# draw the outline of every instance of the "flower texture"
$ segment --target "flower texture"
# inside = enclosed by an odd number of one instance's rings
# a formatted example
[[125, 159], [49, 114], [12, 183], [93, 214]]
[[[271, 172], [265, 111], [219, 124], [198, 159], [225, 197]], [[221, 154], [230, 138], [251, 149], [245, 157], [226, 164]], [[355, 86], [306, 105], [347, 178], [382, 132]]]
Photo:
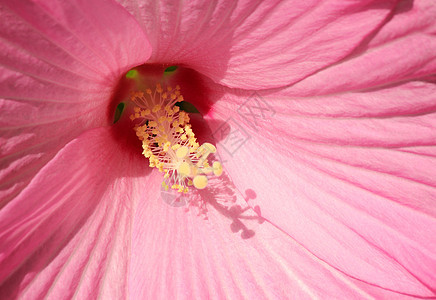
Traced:
[[[2, 0], [0, 10], [0, 299], [189, 299], [426, 298], [436, 297], [436, 6], [433, 0], [400, 0], [216, 1], [76, 0], [64, 1]], [[192, 148], [206, 143], [216, 145], [215, 159], [223, 165], [223, 175], [203, 178], [185, 194], [195, 168], [204, 153], [195, 158], [184, 147], [177, 164], [161, 165], [164, 155], [149, 160], [141, 154], [159, 147], [170, 149], [167, 140], [155, 140], [153, 119], [136, 120], [135, 113], [147, 115], [148, 104], [135, 110], [128, 93], [146, 93], [158, 83], [176, 89], [177, 84], [186, 102], [193, 104], [200, 113], [189, 113], [189, 129], [183, 127]], [[161, 166], [179, 171], [186, 185], [167, 195]], [[188, 124], [172, 102], [162, 120], [177, 118], [176, 127]], [[140, 80], [125, 77], [133, 68]], [[121, 102], [126, 106], [122, 114], [117, 108]], [[144, 150], [133, 129], [146, 145]], [[167, 200], [182, 195], [180, 202]], [[166, 75], [169, 66], [179, 66]], [[115, 112], [120, 119], [113, 125]]]

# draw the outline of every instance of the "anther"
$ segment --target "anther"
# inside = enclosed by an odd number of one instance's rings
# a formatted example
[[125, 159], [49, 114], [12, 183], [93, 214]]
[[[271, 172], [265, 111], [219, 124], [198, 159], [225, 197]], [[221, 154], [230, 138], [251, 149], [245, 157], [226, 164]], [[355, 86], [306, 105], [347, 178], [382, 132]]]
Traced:
[[208, 162], [209, 155], [216, 152], [215, 146], [209, 143], [205, 143], [200, 146], [197, 142], [195, 135], [189, 123], [189, 115], [174, 104], [183, 100], [179, 86], [162, 88], [161, 84], [157, 84], [155, 90], [147, 89], [143, 92], [132, 93], [131, 99], [136, 105], [130, 119], [139, 121], [134, 127], [137, 137], [142, 141], [143, 155], [148, 158], [150, 167], [156, 167], [159, 171], [164, 173], [162, 187], [167, 190], [171, 188], [181, 193], [188, 193], [190, 185], [203, 190], [208, 184], [208, 175], [221, 176], [223, 169], [221, 163], [214, 161], [212, 168]]

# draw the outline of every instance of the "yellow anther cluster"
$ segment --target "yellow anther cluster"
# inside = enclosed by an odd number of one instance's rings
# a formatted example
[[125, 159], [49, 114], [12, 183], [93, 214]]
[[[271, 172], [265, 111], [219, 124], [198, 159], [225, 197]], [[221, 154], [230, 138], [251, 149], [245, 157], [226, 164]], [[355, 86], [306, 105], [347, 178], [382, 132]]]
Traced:
[[222, 165], [216, 160], [211, 167], [207, 159], [209, 155], [216, 152], [216, 147], [209, 143], [205, 143], [200, 146], [189, 123], [190, 119], [187, 113], [180, 110], [176, 103], [183, 101], [179, 86], [164, 88], [158, 83], [153, 91], [150, 87], [143, 92], [133, 92], [130, 99], [136, 105], [130, 119], [138, 121], [134, 128], [138, 137], [142, 142], [143, 155], [148, 158], [150, 167], [156, 167], [159, 171], [164, 173], [162, 185], [166, 190], [170, 188], [185, 193], [189, 192], [188, 186], [193, 186], [198, 189], [204, 189], [208, 183], [207, 174], [222, 175]]

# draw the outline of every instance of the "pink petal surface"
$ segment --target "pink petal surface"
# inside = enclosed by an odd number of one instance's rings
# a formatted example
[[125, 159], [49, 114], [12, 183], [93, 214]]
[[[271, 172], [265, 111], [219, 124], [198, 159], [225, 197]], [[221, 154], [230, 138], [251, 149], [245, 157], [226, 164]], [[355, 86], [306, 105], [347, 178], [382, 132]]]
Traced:
[[45, 166], [37, 174], [23, 192], [0, 211], [0, 294], [4, 297], [10, 299], [16, 296], [28, 299], [44, 298], [49, 299], [66, 299], [74, 296], [80, 299], [87, 299], [99, 296], [103, 298], [126, 298], [128, 289], [127, 274], [129, 269], [130, 241], [130, 228], [136, 201], [147, 197], [147, 170], [146, 159], [136, 153], [127, 152], [124, 145], [114, 142], [112, 129], [101, 128], [88, 131], [69, 143]]
[[[411, 8], [405, 0], [393, 10], [396, 1], [281, 2], [207, 2], [123, 2], [149, 35], [153, 47], [152, 62], [185, 64], [226, 85], [247, 88], [270, 88], [303, 80], [285, 89], [260, 92], [262, 113], [246, 101], [252, 92], [228, 89], [209, 83], [214, 105], [208, 116], [213, 130], [218, 130], [230, 120], [250, 138], [230, 156], [226, 155], [227, 137], [213, 134], [235, 187], [218, 191], [206, 190], [200, 194], [209, 204], [208, 220], [162, 203], [159, 186], [161, 178], [155, 173], [146, 180], [145, 159], [130, 153], [116, 143], [110, 129], [92, 130], [73, 139], [85, 130], [107, 124], [107, 106], [116, 78], [132, 66], [145, 62], [151, 51], [144, 34], [135, 21], [111, 2], [87, 1], [49, 3], [20, 1], [17, 5], [1, 6], [0, 14], [8, 25], [0, 28], [2, 43], [0, 104], [1, 112], [1, 150], [0, 239], [0, 296], [30, 298], [189, 298], [297, 298], [336, 297], [353, 298], [434, 297], [436, 261], [435, 158], [435, 79], [404, 81], [436, 73], [433, 54], [434, 8], [429, 1], [415, 1]], [[220, 197], [238, 200], [227, 208], [215, 201]], [[253, 119], [241, 106], [262, 114]]]
[[[187, 212], [183, 209], [166, 205], [158, 196], [140, 202], [135, 217], [132, 232], [131, 270], [130, 283], [130, 299], [274, 299], [345, 298], [349, 299], [368, 298], [385, 298], [398, 297], [398, 294], [372, 284], [372, 282], [359, 280], [333, 267], [301, 245], [294, 238], [267, 221], [263, 222], [246, 204], [260, 197], [264, 197], [263, 192], [257, 195], [250, 189], [238, 191], [232, 188], [232, 184], [224, 180], [223, 189], [218, 189], [213, 186], [200, 193], [208, 203], [208, 217], [206, 221], [193, 210]], [[400, 275], [399, 279], [391, 278], [397, 284], [402, 285], [414, 283], [415, 287], [408, 290], [417, 293], [426, 290], [400, 270], [390, 269], [392, 276]], [[362, 263], [357, 255], [357, 259], [350, 267], [362, 264], [368, 274], [376, 275], [370, 261]], [[152, 194], [156, 195], [160, 193], [158, 177], [153, 177], [150, 187]], [[306, 222], [304, 216], [292, 220], [293, 214], [289, 213], [287, 222], [293, 224], [303, 222], [307, 225], [313, 225]], [[217, 200], [229, 199], [237, 198], [236, 203], [225, 206], [220, 204]], [[345, 251], [336, 253], [345, 257], [349, 254]], [[312, 234], [307, 227], [306, 234]], [[382, 259], [383, 268], [387, 266]], [[383, 271], [381, 266], [376, 272]], [[422, 294], [429, 295], [428, 291]]]
[[332, 94], [350, 90], [357, 90], [396, 83], [400, 83], [405, 80], [428, 76], [430, 80], [436, 69], [436, 37], [436, 7], [431, 0], [421, 0], [417, 1], [401, 1], [390, 20], [368, 41], [359, 46], [351, 56], [339, 63], [317, 73], [294, 85], [289, 91], [289, 95], [298, 96]]
[[[108, 124], [109, 119], [107, 115], [109, 101], [119, 76], [133, 66], [145, 62], [151, 52], [146, 37], [133, 18], [117, 4], [109, 1], [71, 1], [65, 2], [49, 1], [20, 1], [12, 3], [2, 3], [0, 7], [0, 17], [2, 21], [0, 27], [1, 50], [0, 65], [0, 106], [1, 110], [0, 127], [0, 208], [21, 191], [42, 166], [46, 164], [64, 144], [87, 129]], [[123, 23], [122, 27], [112, 20]]]
[[217, 82], [233, 87], [257, 89], [277, 87], [296, 82], [340, 60], [352, 52], [365, 38], [379, 28], [388, 18], [397, 1], [225, 1], [210, 2], [204, 1], [133, 1], [119, 0], [140, 22], [150, 38], [153, 50], [150, 62], [185, 64], [208, 76]]
[[[435, 84], [417, 81], [382, 89], [345, 93], [324, 97], [291, 98], [292, 88], [276, 92], [265, 92], [253, 95], [249, 92], [224, 90], [218, 86], [215, 95], [224, 95], [215, 104], [209, 116], [222, 121], [214, 128], [216, 137], [222, 137], [217, 148], [224, 154], [238, 138], [236, 130], [243, 131], [248, 140], [232, 155], [226, 155], [225, 165], [238, 190], [253, 189], [257, 195], [249, 204], [259, 206], [263, 217], [284, 231], [317, 257], [351, 277], [399, 294], [426, 297], [434, 296], [436, 260], [434, 250], [436, 246], [436, 219], [435, 198], [436, 180], [435, 157], [406, 149], [420, 147], [435, 148], [436, 130]], [[223, 122], [231, 124], [233, 135], [221, 136]]]

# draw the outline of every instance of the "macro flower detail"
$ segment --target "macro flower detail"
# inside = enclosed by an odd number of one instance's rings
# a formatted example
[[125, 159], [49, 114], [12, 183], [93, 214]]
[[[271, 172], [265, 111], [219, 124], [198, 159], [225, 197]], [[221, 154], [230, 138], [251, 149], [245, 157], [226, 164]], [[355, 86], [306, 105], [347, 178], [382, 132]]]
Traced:
[[164, 92], [160, 83], [156, 85], [156, 90], [146, 89], [146, 93], [142, 92], [134, 92], [131, 97], [131, 101], [135, 103], [134, 114], [130, 115], [130, 120], [140, 120], [134, 127], [137, 136], [142, 141], [143, 155], [150, 160], [149, 167], [155, 167], [161, 172], [165, 173], [162, 185], [167, 191], [169, 187], [184, 193], [189, 193], [189, 186], [193, 186], [198, 189], [204, 189], [208, 183], [207, 174], [213, 174], [219, 177], [222, 173], [222, 164], [218, 161], [214, 161], [212, 166], [209, 165], [208, 156], [216, 152], [215, 146], [209, 143], [203, 143], [200, 147], [190, 126], [188, 114], [180, 110], [178, 106], [173, 106], [178, 102], [184, 101], [178, 85], [174, 90], [170, 85]]
[[0, 299], [430, 299], [436, 297], [436, 51], [436, 6], [434, 0], [270, 0], [162, 1], [152, 0], [0, 0], [0, 215]]

